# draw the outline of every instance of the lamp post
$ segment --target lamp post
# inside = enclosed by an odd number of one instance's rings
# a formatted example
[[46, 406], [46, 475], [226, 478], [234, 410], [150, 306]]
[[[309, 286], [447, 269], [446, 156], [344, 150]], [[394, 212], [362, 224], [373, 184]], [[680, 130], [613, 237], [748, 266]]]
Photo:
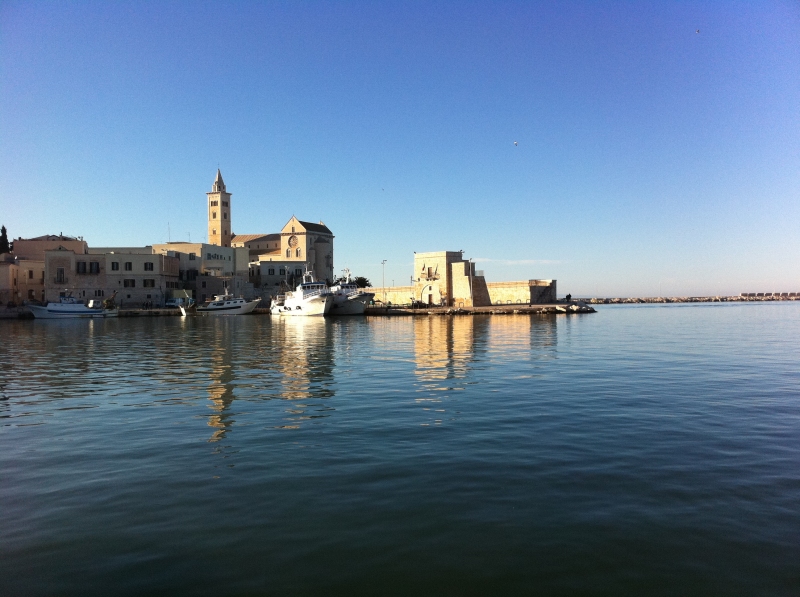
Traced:
[[385, 276], [385, 263], [388, 261], [384, 259], [383, 261], [382, 259], [382, 283], [384, 299], [384, 306], [386, 302], [386, 297]]

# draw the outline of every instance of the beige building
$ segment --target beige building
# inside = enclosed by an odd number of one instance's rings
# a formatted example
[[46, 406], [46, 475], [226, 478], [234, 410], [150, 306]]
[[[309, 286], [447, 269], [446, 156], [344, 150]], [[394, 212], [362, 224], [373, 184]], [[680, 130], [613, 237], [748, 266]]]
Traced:
[[17, 285], [13, 301], [19, 304], [25, 301], [45, 302], [45, 251], [62, 248], [81, 254], [86, 253], [88, 245], [82, 238], [60, 235], [46, 235], [29, 239], [18, 238], [13, 241], [15, 262], [18, 268]]
[[19, 268], [12, 254], [8, 253], [0, 254], [0, 306], [4, 306], [11, 303], [18, 304], [20, 292], [19, 291]]
[[241, 295], [248, 299], [254, 296], [252, 285], [249, 281], [249, 249], [245, 247], [225, 247], [204, 243], [171, 242], [153, 245], [153, 252], [178, 259], [179, 291], [170, 293], [170, 297], [182, 297], [188, 294], [202, 303], [215, 295], [229, 293], [237, 296]]
[[250, 254], [249, 279], [265, 298], [276, 293], [282, 282], [292, 287], [301, 281], [306, 268], [313, 272], [316, 279], [322, 281], [333, 281], [333, 234], [323, 222], [315, 223], [301, 221], [293, 215], [279, 233], [238, 235], [234, 236], [232, 246], [246, 248]]
[[219, 168], [212, 188], [212, 192], [207, 193], [208, 209], [208, 240], [209, 244], [216, 245], [223, 247], [230, 247], [232, 238], [231, 229], [231, 194], [226, 191], [226, 187], [221, 175]]
[[475, 269], [475, 264], [463, 258], [462, 252], [443, 251], [439, 252], [415, 253], [414, 264], [413, 285], [372, 289], [375, 294], [375, 300], [395, 304], [406, 304], [417, 302], [432, 306], [467, 307], [477, 307], [504, 304], [535, 304], [556, 302], [556, 280], [534, 280], [487, 283], [482, 272]]
[[148, 303], [154, 306], [162, 306], [170, 290], [179, 287], [178, 268], [179, 264], [176, 258], [153, 253], [152, 247], [104, 248], [89, 248], [85, 254], [62, 248], [45, 251], [45, 301], [56, 302], [63, 296], [72, 296], [80, 300], [101, 299], [110, 298], [116, 291], [116, 302], [123, 307], [138, 308]]

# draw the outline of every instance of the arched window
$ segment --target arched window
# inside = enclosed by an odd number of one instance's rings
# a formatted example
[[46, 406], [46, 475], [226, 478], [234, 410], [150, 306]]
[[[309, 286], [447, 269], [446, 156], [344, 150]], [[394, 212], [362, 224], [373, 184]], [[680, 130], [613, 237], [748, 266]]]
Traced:
[[286, 251], [286, 257], [289, 258], [291, 257], [291, 249], [287, 248]]
[[296, 251], [296, 257], [300, 258], [302, 253], [300, 248], [297, 248]]
[[216, 212], [212, 212], [212, 219], [216, 219]]
[[217, 234], [217, 230], [215, 229], [213, 229], [212, 232], [213, 235], [216, 235]]

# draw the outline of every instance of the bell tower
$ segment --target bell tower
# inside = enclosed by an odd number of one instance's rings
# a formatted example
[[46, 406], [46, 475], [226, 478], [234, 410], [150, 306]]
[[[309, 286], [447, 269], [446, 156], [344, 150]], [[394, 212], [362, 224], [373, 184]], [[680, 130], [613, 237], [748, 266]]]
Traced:
[[230, 247], [231, 239], [231, 213], [230, 200], [232, 195], [226, 192], [226, 187], [221, 175], [219, 168], [212, 188], [212, 192], [207, 193], [208, 199], [208, 243], [214, 245], [226, 247]]

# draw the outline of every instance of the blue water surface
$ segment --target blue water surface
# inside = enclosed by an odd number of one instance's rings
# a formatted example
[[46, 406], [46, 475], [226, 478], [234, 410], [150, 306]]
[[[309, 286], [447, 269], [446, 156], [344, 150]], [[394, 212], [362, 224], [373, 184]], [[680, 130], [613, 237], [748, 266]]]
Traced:
[[261, 316], [0, 322], [0, 505], [0, 595], [488, 595], [799, 595], [800, 579], [800, 303], [601, 306], [596, 314], [561, 316], [511, 315], [314, 319]]

